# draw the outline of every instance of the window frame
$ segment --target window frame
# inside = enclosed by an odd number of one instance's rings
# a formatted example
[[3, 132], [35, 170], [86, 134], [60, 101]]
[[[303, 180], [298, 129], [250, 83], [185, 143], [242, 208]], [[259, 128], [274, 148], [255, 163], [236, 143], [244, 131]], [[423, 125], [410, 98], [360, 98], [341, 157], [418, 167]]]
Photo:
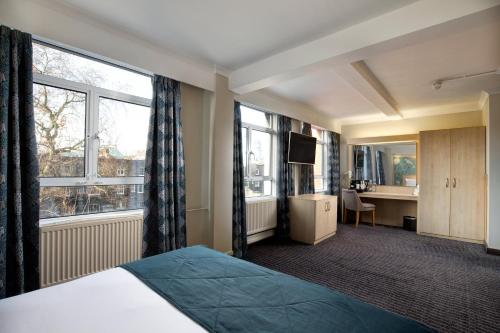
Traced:
[[[98, 170], [99, 148], [100, 145], [98, 133], [99, 129], [99, 101], [103, 98], [150, 108], [152, 99], [130, 94], [98, 87], [82, 83], [40, 73], [33, 71], [33, 84], [41, 85], [55, 88], [73, 91], [79, 93], [85, 94], [85, 122], [84, 145], [84, 176], [46, 177], [39, 176], [40, 187], [78, 187], [80, 193], [81, 188], [86, 190], [90, 186], [135, 186], [139, 185], [144, 186], [144, 175], [134, 176], [98, 177]], [[132, 69], [125, 67], [65, 48], [42, 41], [34, 40], [33, 42], [46, 47], [50, 47], [66, 53], [71, 54], [135, 73], [141, 75], [151, 77], [151, 75]], [[82, 214], [42, 218], [41, 220], [81, 218], [90, 215], [99, 214], [103, 212], [99, 211]], [[112, 213], [118, 213], [124, 211], [120, 209]], [[131, 209], [130, 211], [142, 210], [142, 208], [137, 209]]]
[[327, 147], [326, 132], [324, 129], [317, 127], [313, 126], [315, 130], [316, 130], [321, 133], [320, 135], [321, 139], [317, 140], [316, 144], [317, 144], [321, 145], [322, 163], [321, 167], [322, 173], [318, 175], [314, 173], [314, 179], [322, 179], [323, 181], [323, 188], [321, 189], [316, 189], [315, 187], [315, 193], [322, 193], [327, 191], [327, 163], [326, 159], [327, 155]]
[[[244, 176], [244, 182], [248, 184], [253, 181], [271, 181], [271, 194], [256, 195], [249, 197], [245, 196], [245, 200], [257, 200], [263, 198], [268, 198], [274, 196], [275, 192], [275, 175], [276, 171], [275, 169], [276, 161], [275, 163], [276, 137], [277, 133], [276, 126], [276, 118], [274, 114], [242, 103], [241, 105], [253, 110], [264, 113], [270, 117], [271, 127], [266, 127], [248, 123], [242, 122], [242, 129], [246, 128], [246, 156], [242, 157], [246, 160], [246, 168]], [[267, 133], [271, 135], [269, 158], [270, 164], [270, 176], [249, 176], [250, 169], [249, 166], [251, 148], [252, 130], [263, 132]]]
[[40, 177], [40, 187], [68, 186], [116, 185], [144, 184], [144, 176], [112, 177], [98, 177], [98, 161], [99, 139], [98, 133], [99, 111], [99, 102], [100, 98], [106, 98], [145, 107], [151, 107], [151, 100], [141, 97], [110, 90], [47, 75], [33, 72], [33, 84], [45, 85], [56, 88], [70, 90], [86, 94], [85, 117], [85, 122], [84, 177]]

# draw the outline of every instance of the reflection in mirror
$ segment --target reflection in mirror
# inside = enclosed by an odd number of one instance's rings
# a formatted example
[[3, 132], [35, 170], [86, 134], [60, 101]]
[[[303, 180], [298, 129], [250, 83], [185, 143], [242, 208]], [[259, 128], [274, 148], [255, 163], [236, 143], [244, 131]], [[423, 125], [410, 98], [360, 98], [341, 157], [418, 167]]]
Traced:
[[402, 186], [416, 186], [417, 165], [416, 154], [416, 142], [410, 142], [408, 143], [389, 143], [369, 145], [356, 145], [352, 146], [352, 161], [353, 179], [358, 180], [369, 180], [371, 183], [379, 185]]

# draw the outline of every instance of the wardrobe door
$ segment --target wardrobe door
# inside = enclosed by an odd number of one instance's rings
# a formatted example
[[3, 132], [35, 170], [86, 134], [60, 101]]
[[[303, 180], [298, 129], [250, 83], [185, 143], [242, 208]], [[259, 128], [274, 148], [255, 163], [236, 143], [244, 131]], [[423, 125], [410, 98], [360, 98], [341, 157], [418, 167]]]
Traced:
[[420, 189], [418, 207], [418, 232], [440, 235], [449, 236], [450, 200], [450, 130], [441, 130], [439, 131], [428, 131], [420, 132], [419, 140], [420, 154]]
[[450, 232], [450, 236], [477, 240], [484, 240], [485, 230], [485, 127], [475, 127], [471, 128], [455, 129], [451, 130], [451, 199]]

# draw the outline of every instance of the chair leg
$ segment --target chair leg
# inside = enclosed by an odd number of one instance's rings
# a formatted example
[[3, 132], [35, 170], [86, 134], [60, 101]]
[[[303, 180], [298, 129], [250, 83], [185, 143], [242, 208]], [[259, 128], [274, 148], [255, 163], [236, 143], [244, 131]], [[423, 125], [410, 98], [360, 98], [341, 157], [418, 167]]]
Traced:
[[355, 227], [357, 228], [359, 223], [360, 215], [360, 211], [356, 211], [356, 220]]
[[347, 208], [344, 207], [344, 212], [342, 221], [344, 225], [347, 221]]
[[374, 228], [375, 224], [375, 210], [373, 210], [372, 213], [372, 225]]

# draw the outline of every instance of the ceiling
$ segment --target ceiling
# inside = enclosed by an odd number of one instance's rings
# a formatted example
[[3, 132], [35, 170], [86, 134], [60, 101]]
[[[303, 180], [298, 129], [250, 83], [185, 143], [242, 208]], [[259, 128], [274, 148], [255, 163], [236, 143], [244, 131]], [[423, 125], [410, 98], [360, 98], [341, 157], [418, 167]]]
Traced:
[[[396, 101], [402, 114], [417, 116], [424, 114], [412, 111], [433, 107], [433, 114], [441, 112], [438, 106], [451, 105], [469, 107], [462, 109], [457, 108], [455, 112], [470, 111], [470, 104], [476, 106], [480, 99], [481, 91], [494, 91], [500, 89], [500, 75], [496, 75], [445, 82], [440, 90], [433, 90], [432, 85], [433, 80], [457, 75], [477, 73], [500, 68], [500, 13], [497, 7], [490, 15], [483, 16], [481, 20], [476, 20], [471, 24], [458, 24], [454, 21], [454, 28], [435, 36], [430, 35], [424, 40], [417, 43], [401, 42], [401, 46], [387, 51], [377, 52], [362, 59]], [[326, 63], [316, 67], [315, 71], [310, 71], [306, 74], [288, 81], [266, 88], [281, 96], [298, 100], [338, 119], [355, 120], [363, 116], [368, 120], [373, 120], [375, 115], [384, 116], [383, 112], [361, 97], [356, 88], [350, 85], [344, 76], [345, 71], [354, 71], [350, 63], [333, 66]]]
[[[477, 108], [482, 90], [500, 90], [500, 75], [449, 82], [444, 83], [440, 90], [432, 90], [432, 82], [440, 78], [500, 69], [500, 0], [468, 2], [420, 0], [263, 0], [245, 1], [223, 0], [149, 0], [146, 7], [143, 1], [103, 0], [51, 0], [55, 3], [98, 22], [149, 42], [169, 52], [204, 64], [229, 77], [229, 87], [240, 94], [262, 89], [291, 100], [301, 102], [344, 123], [361, 119], [368, 121], [383, 120], [389, 117], [429, 115], [447, 112], [462, 112]], [[355, 62], [362, 62], [382, 88], [382, 93], [351, 64]]]
[[146, 6], [144, 1], [103, 0], [56, 0], [61, 3], [115, 27], [182, 55], [230, 70], [236, 69], [281, 51], [285, 50], [412, 3], [417, 0], [355, 0], [258, 0], [246, 1], [224, 0], [148, 0]]
[[296, 100], [311, 106], [316, 109], [340, 119], [341, 118], [364, 115], [369, 115], [378, 114], [381, 112], [376, 108], [355, 89], [348, 84], [342, 77], [338, 75], [332, 67], [326, 66], [317, 69], [309, 74], [296, 78], [268, 88], [272, 92], [278, 95]]
[[458, 75], [486, 72], [500, 68], [500, 17], [497, 21], [487, 22], [463, 31], [455, 32], [449, 35], [429, 40], [425, 42], [409, 46], [387, 53], [381, 54], [365, 60], [368, 66], [384, 85], [396, 100], [402, 111], [410, 109], [455, 103], [454, 104], [477, 102], [482, 90], [492, 90], [500, 87], [500, 75], [496, 75], [445, 82], [440, 90], [432, 90], [432, 82], [437, 79]]

